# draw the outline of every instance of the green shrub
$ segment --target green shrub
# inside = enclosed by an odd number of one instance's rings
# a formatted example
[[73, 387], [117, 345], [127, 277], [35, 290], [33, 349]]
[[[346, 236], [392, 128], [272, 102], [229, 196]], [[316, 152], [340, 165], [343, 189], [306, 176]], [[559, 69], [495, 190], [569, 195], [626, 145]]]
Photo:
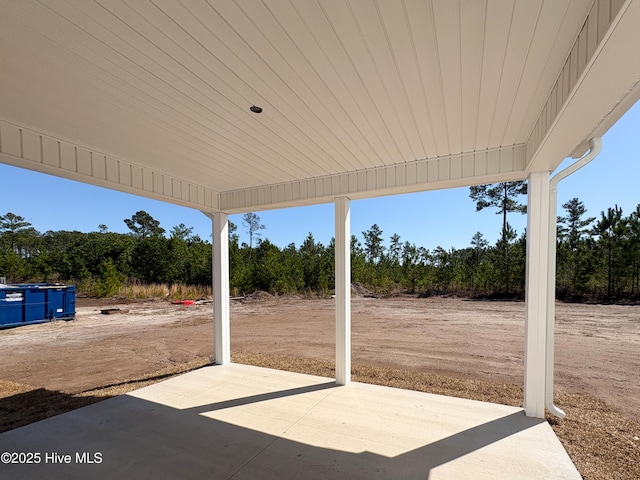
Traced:
[[122, 286], [121, 276], [118, 272], [112, 259], [110, 258], [101, 262], [101, 272], [100, 276], [96, 281], [94, 287], [95, 294], [100, 297], [111, 297], [116, 295]]

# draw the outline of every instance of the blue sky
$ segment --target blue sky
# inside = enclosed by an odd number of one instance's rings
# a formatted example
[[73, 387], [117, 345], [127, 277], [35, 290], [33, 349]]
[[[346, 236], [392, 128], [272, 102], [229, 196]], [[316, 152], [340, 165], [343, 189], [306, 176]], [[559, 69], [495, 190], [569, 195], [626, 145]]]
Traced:
[[[183, 223], [203, 238], [210, 239], [211, 221], [198, 211], [0, 164], [0, 215], [10, 212], [22, 216], [39, 231], [62, 230], [97, 231], [99, 224], [106, 224], [111, 232], [129, 232], [123, 220], [129, 218], [138, 210], [148, 211], [168, 233], [173, 226]], [[497, 240], [501, 227], [501, 217], [492, 210], [476, 212], [467, 188], [462, 188], [351, 201], [351, 232], [362, 241], [362, 233], [376, 223], [382, 230], [386, 246], [391, 235], [397, 233], [402, 239], [430, 249], [439, 246], [461, 248], [468, 246], [475, 232], [480, 231], [492, 244]], [[558, 190], [558, 212], [562, 214], [561, 205], [574, 196], [585, 202], [589, 216], [599, 217], [600, 212], [617, 204], [628, 215], [640, 202], [640, 101], [604, 136], [602, 153], [588, 165], [560, 183]], [[317, 241], [328, 244], [333, 234], [333, 203], [315, 206], [257, 212], [266, 228], [262, 236], [282, 247], [292, 242], [299, 246], [310, 231]], [[526, 216], [510, 213], [509, 223], [521, 234], [526, 226]], [[229, 217], [236, 224], [242, 241], [248, 241], [240, 214]]]

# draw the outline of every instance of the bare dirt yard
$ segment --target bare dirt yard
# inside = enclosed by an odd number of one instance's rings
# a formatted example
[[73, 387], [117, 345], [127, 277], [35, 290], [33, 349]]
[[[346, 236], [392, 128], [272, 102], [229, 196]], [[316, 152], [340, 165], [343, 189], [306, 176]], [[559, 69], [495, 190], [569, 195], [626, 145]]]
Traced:
[[[124, 304], [79, 299], [76, 320], [68, 322], [61, 321], [0, 331], [0, 379], [49, 390], [73, 394], [120, 383], [213, 353], [212, 308], [211, 304], [183, 306], [163, 301], [146, 301]], [[380, 298], [353, 297], [352, 302], [352, 364], [394, 368], [522, 386], [523, 382], [524, 332], [524, 302], [476, 301], [435, 297], [422, 299], [410, 297]], [[558, 392], [594, 395], [620, 411], [628, 418], [640, 423], [640, 306], [566, 304], [558, 303], [557, 308], [556, 346], [556, 388]], [[334, 300], [271, 296], [264, 294], [231, 303], [231, 351], [282, 355], [332, 361], [334, 357]], [[100, 309], [120, 308], [125, 313], [101, 314]]]
[[[212, 305], [175, 305], [160, 300], [125, 303], [79, 299], [76, 319], [0, 331], [0, 432], [17, 427], [115, 396], [208, 364], [213, 350]], [[372, 298], [357, 296], [352, 298], [352, 368], [353, 380], [414, 390], [519, 406], [523, 400], [524, 302], [475, 301], [447, 298]], [[640, 306], [558, 304], [556, 338], [556, 403], [568, 413], [566, 420], [547, 419], [585, 480], [640, 479]], [[263, 292], [231, 304], [231, 342], [233, 362], [332, 377], [334, 373], [334, 300], [271, 296]], [[101, 314], [102, 309], [120, 309], [111, 314]]]

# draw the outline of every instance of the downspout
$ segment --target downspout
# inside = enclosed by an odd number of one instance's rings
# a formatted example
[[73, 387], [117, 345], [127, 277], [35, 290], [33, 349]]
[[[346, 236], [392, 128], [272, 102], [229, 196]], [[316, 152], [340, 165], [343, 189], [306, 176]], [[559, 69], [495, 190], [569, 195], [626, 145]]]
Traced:
[[548, 411], [553, 415], [562, 419], [567, 415], [553, 403], [554, 385], [554, 352], [555, 330], [555, 304], [556, 282], [556, 252], [557, 230], [557, 186], [559, 182], [593, 160], [600, 152], [602, 148], [602, 137], [593, 137], [589, 143], [590, 149], [588, 153], [565, 169], [559, 172], [551, 178], [550, 183], [548, 250], [549, 251], [547, 305], [546, 346], [545, 405]]

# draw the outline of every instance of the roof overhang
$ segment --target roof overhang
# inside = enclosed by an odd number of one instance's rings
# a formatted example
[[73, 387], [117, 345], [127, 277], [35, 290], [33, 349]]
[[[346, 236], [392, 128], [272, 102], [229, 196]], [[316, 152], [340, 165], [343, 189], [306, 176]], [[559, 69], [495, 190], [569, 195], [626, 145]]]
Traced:
[[[392, 2], [302, 1], [293, 3], [236, 1], [202, 2], [77, 2], [0, 0], [0, 162], [208, 211], [239, 212], [327, 202], [338, 196], [358, 198], [523, 179], [532, 171], [553, 171], [565, 157], [582, 155], [591, 137], [603, 134], [639, 97], [640, 2], [613, 0], [543, 0], [491, 2], [412, 1]], [[248, 110], [253, 103], [264, 108], [259, 115]]]

